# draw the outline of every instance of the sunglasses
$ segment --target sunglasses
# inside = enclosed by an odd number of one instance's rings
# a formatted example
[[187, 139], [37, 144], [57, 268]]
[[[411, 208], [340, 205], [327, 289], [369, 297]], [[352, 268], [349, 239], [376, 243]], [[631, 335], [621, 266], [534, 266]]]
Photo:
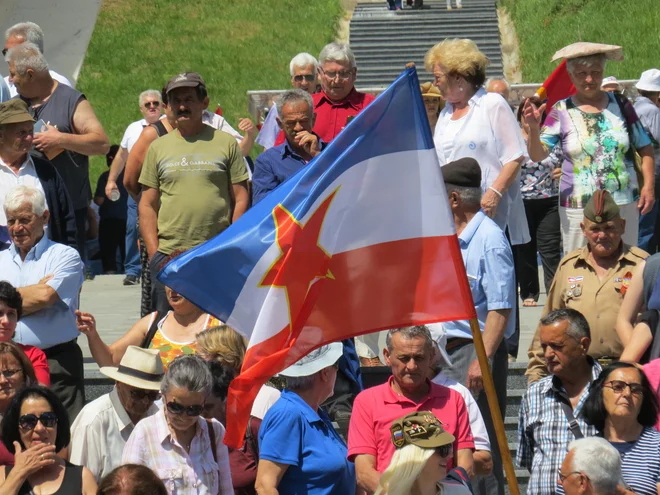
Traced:
[[38, 416], [34, 414], [27, 414], [20, 417], [18, 423], [20, 429], [25, 430], [34, 430], [39, 422], [46, 428], [51, 428], [55, 427], [58, 423], [57, 415], [53, 412], [45, 412]]
[[309, 74], [311, 75], [298, 75], [294, 76], [294, 81], [298, 82], [302, 82], [304, 80], [308, 82], [312, 82], [317, 78], [315, 77], [317, 76]]
[[145, 108], [149, 108], [153, 106], [154, 108], [158, 108], [160, 106], [160, 102], [156, 101], [152, 101], [154, 102], [146, 102], [144, 105]]
[[146, 397], [150, 402], [156, 401], [160, 396], [160, 392], [156, 391], [150, 391], [138, 389], [131, 389], [130, 394], [131, 398], [135, 400], [142, 400]]
[[629, 388], [632, 395], [643, 395], [643, 388], [641, 384], [635, 383], [627, 383], [623, 381], [613, 380], [608, 382], [603, 385], [605, 387], [611, 388], [615, 394], [622, 394], [626, 388]]
[[166, 407], [169, 413], [176, 415], [181, 415], [185, 413], [186, 415], [191, 417], [200, 415], [204, 409], [205, 404], [198, 405], [184, 406], [179, 403], [170, 401], [166, 403]]
[[449, 456], [452, 451], [453, 447], [453, 445], [452, 444], [448, 444], [442, 446], [435, 449], [438, 454], [443, 458], [445, 458]]
[[5, 55], [6, 57], [7, 51], [8, 53], [8, 48], [4, 48], [2, 51], [3, 58]]
[[16, 375], [18, 373], [23, 371], [20, 369], [8, 369], [6, 370], [2, 370], [0, 371], [0, 375], [4, 376], [5, 379], [10, 379]]

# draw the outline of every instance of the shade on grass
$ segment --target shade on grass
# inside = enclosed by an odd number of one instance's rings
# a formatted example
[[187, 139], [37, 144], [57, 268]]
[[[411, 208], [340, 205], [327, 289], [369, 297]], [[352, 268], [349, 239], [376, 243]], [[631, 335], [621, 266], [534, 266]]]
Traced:
[[[290, 86], [288, 63], [299, 51], [307, 51], [317, 56], [323, 46], [334, 38], [337, 21], [342, 13], [339, 0], [104, 0], [88, 49], [77, 86], [90, 100], [112, 143], [118, 143], [128, 123], [140, 118], [137, 101], [139, 93], [146, 89], [160, 89], [170, 77], [184, 71], [197, 71], [204, 77], [208, 87], [211, 112], [221, 103], [225, 118], [236, 128], [239, 117], [248, 116], [246, 91], [250, 89], [278, 89]], [[96, 156], [92, 161], [90, 174], [93, 187], [101, 172], [106, 169], [105, 160]]]
[[543, 82], [557, 64], [550, 61], [555, 51], [573, 42], [586, 41], [622, 45], [625, 59], [621, 62], [609, 62], [606, 69], [606, 76], [615, 76], [620, 79], [635, 79], [646, 69], [660, 66], [660, 15], [660, 0], [500, 0], [500, 5], [506, 8], [512, 18], [520, 45], [522, 71], [524, 82]]

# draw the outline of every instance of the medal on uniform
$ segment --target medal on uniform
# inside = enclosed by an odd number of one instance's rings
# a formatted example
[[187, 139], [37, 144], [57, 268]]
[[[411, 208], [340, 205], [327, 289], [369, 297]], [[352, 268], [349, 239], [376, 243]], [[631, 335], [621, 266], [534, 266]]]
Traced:
[[575, 297], [579, 297], [581, 294], [581, 288], [582, 287], [578, 286], [573, 290], [573, 293]]
[[625, 295], [630, 284], [630, 281], [632, 277], [632, 273], [631, 272], [627, 272], [624, 276], [623, 278], [621, 287], [620, 292], [622, 296]]

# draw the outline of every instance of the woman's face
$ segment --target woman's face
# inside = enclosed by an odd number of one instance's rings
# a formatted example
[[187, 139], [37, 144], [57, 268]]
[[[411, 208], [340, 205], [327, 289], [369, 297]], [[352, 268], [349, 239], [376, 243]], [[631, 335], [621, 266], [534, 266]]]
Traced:
[[461, 102], [465, 97], [465, 91], [460, 91], [461, 86], [460, 83], [460, 77], [454, 75], [450, 75], [448, 69], [438, 62], [434, 67], [433, 73], [434, 75], [434, 85], [439, 89], [445, 100], [451, 103]]
[[195, 306], [190, 302], [182, 296], [173, 290], [168, 287], [165, 287], [166, 295], [168, 301], [174, 312], [178, 314], [184, 314], [190, 312]]
[[192, 427], [196, 424], [199, 417], [203, 412], [207, 397], [203, 393], [197, 392], [192, 392], [187, 389], [172, 386], [167, 392], [163, 394], [163, 399], [165, 406], [165, 415], [167, 420], [171, 427], [179, 431], [185, 431]]
[[445, 478], [447, 474], [447, 463], [453, 456], [453, 449], [451, 449], [446, 457], [442, 457], [437, 449], [432, 456], [428, 459], [422, 471], [419, 476], [419, 478], [423, 477], [425, 479], [432, 479], [438, 482]]
[[11, 354], [8, 353], [0, 356], [0, 400], [5, 402], [13, 398], [17, 391], [24, 387], [25, 380], [25, 376], [20, 362]]
[[435, 119], [437, 116], [439, 111], [441, 98], [425, 96], [424, 95], [423, 99], [427, 115], [431, 119]]
[[[29, 397], [23, 403], [20, 410], [19, 429], [20, 437], [23, 444], [26, 449], [36, 444], [46, 444], [55, 445], [57, 436], [57, 424], [49, 427], [45, 426], [41, 421], [47, 421], [48, 414], [39, 421], [34, 422], [34, 417], [39, 418], [45, 413], [54, 413], [48, 401], [41, 397]], [[30, 426], [31, 421], [34, 427]], [[23, 428], [20, 423], [24, 424]]]
[[609, 416], [614, 416], [622, 418], [629, 418], [636, 421], [643, 401], [643, 396], [640, 372], [634, 368], [621, 368], [615, 370], [609, 374], [604, 384], [603, 391], [603, 398], [604, 406]]
[[15, 332], [18, 319], [18, 314], [16, 310], [8, 306], [4, 301], [0, 300], [0, 342], [3, 342], [11, 340]]
[[602, 93], [601, 86], [603, 78], [604, 66], [597, 64], [588, 65], [584, 64], [578, 64], [573, 67], [573, 72], [569, 72], [569, 76], [574, 85], [579, 96], [581, 95], [589, 99], [593, 99]]

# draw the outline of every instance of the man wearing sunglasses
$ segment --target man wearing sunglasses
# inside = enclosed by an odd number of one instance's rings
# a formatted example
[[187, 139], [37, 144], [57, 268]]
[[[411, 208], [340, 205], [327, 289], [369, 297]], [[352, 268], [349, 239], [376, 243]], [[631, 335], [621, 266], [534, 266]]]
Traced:
[[159, 411], [153, 402], [160, 397], [159, 390], [164, 370], [158, 351], [129, 346], [122, 359], [119, 367], [102, 367], [101, 373], [115, 380], [115, 388], [108, 394], [102, 396], [85, 406], [76, 419], [71, 428], [70, 462], [88, 467], [96, 478], [97, 482], [121, 464], [121, 458], [125, 444], [138, 421]]
[[[123, 182], [123, 173], [129, 153], [140, 136], [144, 128], [158, 121], [161, 117], [163, 108], [160, 91], [149, 89], [139, 94], [139, 109], [143, 118], [132, 123], [128, 126], [124, 134], [118, 151], [111, 165], [105, 190], [105, 194], [109, 200], [114, 201], [113, 196], [119, 194], [119, 188], [117, 181]], [[130, 196], [127, 201], [127, 212], [125, 249], [126, 255], [124, 264], [125, 270], [125, 277], [122, 285], [129, 286], [138, 285], [141, 273], [140, 255], [138, 244], [137, 217], [137, 202]]]

